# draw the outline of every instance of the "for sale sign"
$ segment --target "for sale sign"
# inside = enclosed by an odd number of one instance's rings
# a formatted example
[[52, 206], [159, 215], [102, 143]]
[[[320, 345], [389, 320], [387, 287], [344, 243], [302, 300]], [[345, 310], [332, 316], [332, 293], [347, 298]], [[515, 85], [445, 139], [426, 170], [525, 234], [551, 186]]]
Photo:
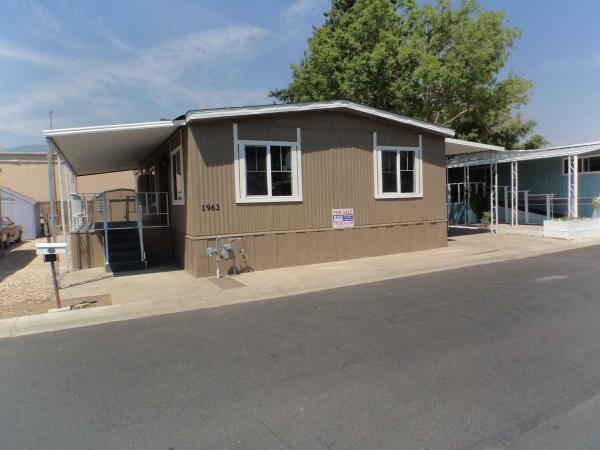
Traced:
[[354, 212], [353, 208], [345, 208], [343, 209], [332, 209], [332, 228], [350, 228], [354, 227]]

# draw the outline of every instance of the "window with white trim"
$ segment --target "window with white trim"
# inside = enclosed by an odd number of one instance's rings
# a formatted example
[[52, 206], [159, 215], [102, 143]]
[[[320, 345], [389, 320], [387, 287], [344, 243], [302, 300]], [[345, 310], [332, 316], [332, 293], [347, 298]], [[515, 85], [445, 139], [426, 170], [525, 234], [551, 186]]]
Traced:
[[299, 142], [258, 141], [240, 140], [236, 142], [236, 163], [237, 199], [238, 203], [285, 202], [302, 200], [301, 185], [300, 150]]
[[185, 204], [184, 183], [183, 153], [181, 145], [170, 151], [170, 164], [171, 200], [173, 205], [181, 205]]
[[421, 151], [420, 147], [403, 147], [375, 146], [375, 160], [376, 170], [374, 171], [376, 178], [376, 198], [393, 198], [416, 197], [422, 196], [422, 189], [421, 185], [422, 173]]

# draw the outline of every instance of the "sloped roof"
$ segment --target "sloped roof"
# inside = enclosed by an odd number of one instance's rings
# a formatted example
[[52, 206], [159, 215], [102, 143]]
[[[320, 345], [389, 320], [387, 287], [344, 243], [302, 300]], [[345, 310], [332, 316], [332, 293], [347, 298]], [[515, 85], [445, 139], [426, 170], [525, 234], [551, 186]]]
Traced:
[[25, 195], [6, 187], [0, 187], [0, 191], [12, 196], [17, 197], [24, 201], [34, 205], [38, 203], [37, 201]]
[[221, 108], [191, 110], [177, 118], [186, 120], [186, 123], [193, 120], [202, 120], [220, 118], [228, 118], [297, 112], [332, 110], [345, 110], [362, 115], [385, 120], [391, 122], [409, 126], [450, 137], [455, 135], [455, 131], [449, 128], [437, 125], [389, 112], [344, 100], [286, 104], [277, 104], [250, 106]]

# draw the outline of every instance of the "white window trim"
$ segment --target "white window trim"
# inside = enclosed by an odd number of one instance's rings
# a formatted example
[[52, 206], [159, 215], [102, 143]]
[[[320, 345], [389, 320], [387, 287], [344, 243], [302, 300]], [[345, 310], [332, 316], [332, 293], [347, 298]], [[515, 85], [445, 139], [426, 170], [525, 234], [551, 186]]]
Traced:
[[[374, 195], [375, 199], [391, 199], [414, 198], [423, 198], [423, 191], [422, 136], [419, 134], [419, 144], [417, 147], [395, 146], [382, 146], [377, 144], [377, 132], [373, 132], [373, 159], [374, 181]], [[415, 182], [416, 188], [416, 192], [412, 193], [403, 193], [399, 192], [391, 193], [384, 193], [382, 186], [382, 178], [381, 151], [411, 151], [415, 153], [415, 174], [416, 178]], [[398, 183], [398, 188], [400, 187], [400, 183]], [[399, 165], [399, 158], [397, 158], [398, 163]]]
[[[296, 142], [257, 140], [242, 140], [238, 139], [238, 128], [237, 123], [233, 123], [234, 152], [235, 187], [236, 195], [236, 203], [243, 203], [247, 204], [256, 203], [280, 203], [303, 202], [302, 185], [301, 148], [301, 129], [297, 128]], [[246, 195], [246, 178], [245, 153], [245, 146], [290, 146], [292, 153], [292, 196], [250, 196]], [[270, 168], [271, 164], [270, 157], [267, 156], [267, 173], [270, 174]], [[271, 190], [271, 177], [268, 175], [267, 180], [269, 193]], [[270, 149], [267, 154], [270, 155]]]
[[[171, 205], [185, 205], [185, 169], [183, 163], [183, 149], [181, 144], [180, 144], [169, 152], [169, 181], [171, 193]], [[175, 199], [175, 181], [173, 177], [173, 155], [177, 153], [179, 151], [179, 162], [182, 172], [181, 199]]]
[[[600, 171], [588, 171], [578, 170], [577, 174], [580, 175], [589, 175], [600, 174]], [[567, 159], [569, 158], [562, 158], [562, 164], [561, 168], [562, 176], [567, 177], [568, 173], [565, 169], [565, 161], [569, 160]], [[583, 160], [587, 159], [588, 160], [593, 157], [600, 157], [600, 155], [591, 155], [583, 156], [579, 155], [577, 160], [582, 160], [582, 169], [584, 164]], [[588, 168], [590, 163], [588, 161]]]

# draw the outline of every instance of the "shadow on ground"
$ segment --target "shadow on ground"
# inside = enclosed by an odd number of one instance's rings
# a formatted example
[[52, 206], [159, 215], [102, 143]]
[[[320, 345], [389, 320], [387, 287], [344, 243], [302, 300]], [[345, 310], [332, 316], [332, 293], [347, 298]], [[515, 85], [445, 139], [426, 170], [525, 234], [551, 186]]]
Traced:
[[458, 227], [450, 226], [448, 229], [448, 238], [459, 236], [471, 235], [480, 234], [488, 234], [490, 231], [487, 229], [479, 227]]
[[14, 243], [6, 249], [4, 249], [4, 257], [0, 259], [0, 282], [14, 273], [20, 270], [29, 264], [36, 256], [36, 251], [33, 249], [19, 249], [24, 243]]

